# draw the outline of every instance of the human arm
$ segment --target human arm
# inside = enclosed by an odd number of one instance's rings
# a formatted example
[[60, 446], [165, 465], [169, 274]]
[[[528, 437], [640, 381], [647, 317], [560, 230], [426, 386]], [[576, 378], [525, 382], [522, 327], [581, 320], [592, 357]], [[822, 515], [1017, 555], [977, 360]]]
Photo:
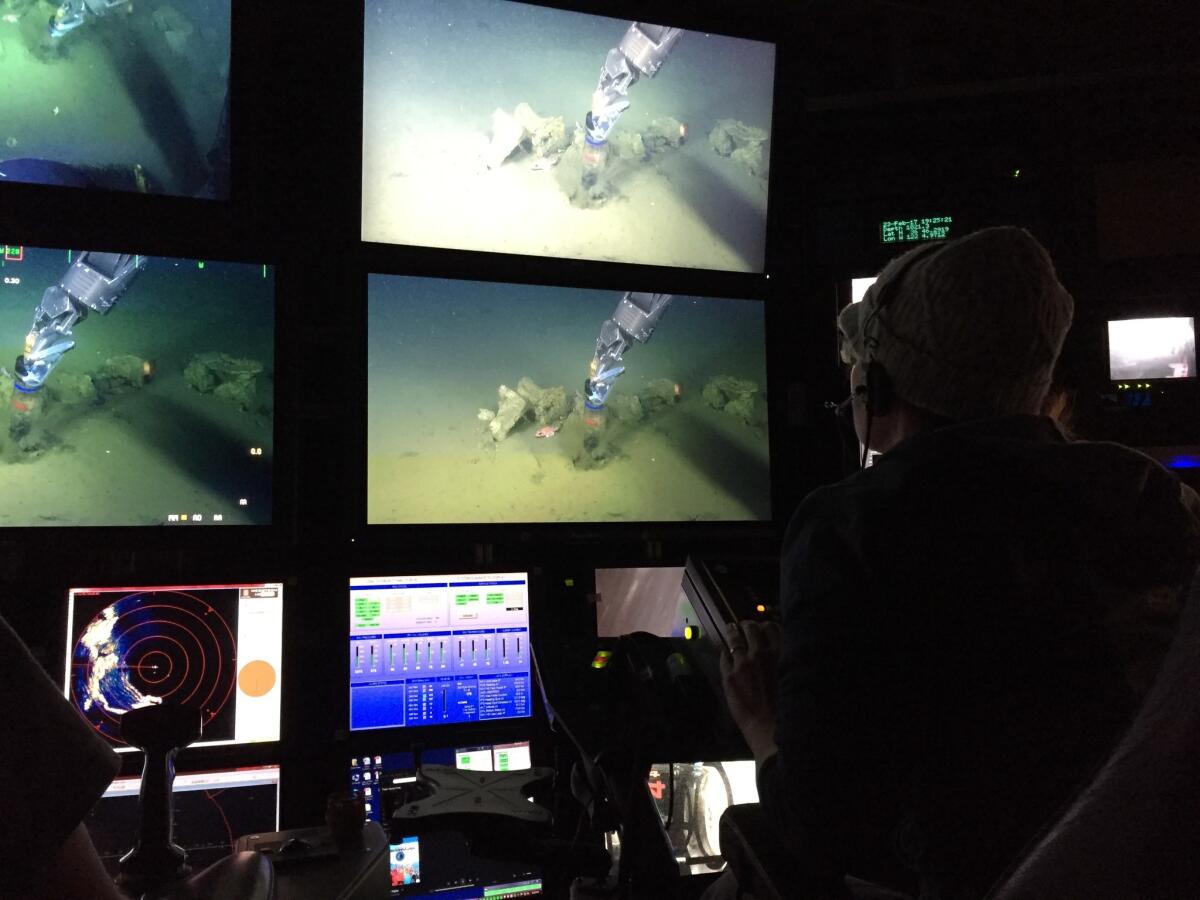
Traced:
[[79, 832], [84, 818], [120, 768], [115, 753], [96, 736], [57, 689], [6, 622], [0, 618], [0, 772], [3, 776], [0, 824], [0, 897], [108, 897], [105, 891], [114, 890], [91, 845]]

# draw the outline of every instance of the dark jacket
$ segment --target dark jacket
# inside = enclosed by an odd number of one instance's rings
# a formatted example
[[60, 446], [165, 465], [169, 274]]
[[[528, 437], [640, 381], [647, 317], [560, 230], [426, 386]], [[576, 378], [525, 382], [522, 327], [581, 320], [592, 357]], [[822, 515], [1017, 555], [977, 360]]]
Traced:
[[1102, 761], [1130, 721], [1174, 633], [1183, 590], [1200, 556], [1200, 499], [1152, 459], [1119, 445], [1068, 441], [1050, 418], [1014, 417], [925, 431], [879, 458], [874, 466], [806, 497], [785, 534], [782, 575], [783, 641], [778, 692], [777, 754], [759, 772], [760, 797], [797, 855], [797, 868], [810, 886], [834, 885], [847, 873], [927, 897], [978, 898]]

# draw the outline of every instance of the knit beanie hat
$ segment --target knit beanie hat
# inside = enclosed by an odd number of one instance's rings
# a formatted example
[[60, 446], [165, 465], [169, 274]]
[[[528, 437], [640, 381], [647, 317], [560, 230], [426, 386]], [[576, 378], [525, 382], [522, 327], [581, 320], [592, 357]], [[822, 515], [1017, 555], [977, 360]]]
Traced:
[[985, 229], [949, 242], [920, 245], [888, 263], [861, 302], [846, 307], [838, 319], [844, 354], [849, 362], [879, 362], [886, 371], [897, 395], [915, 406], [957, 421], [1015, 414], [1038, 414], [1050, 387], [1053, 369], [1073, 316], [1073, 299], [1059, 281], [1047, 250], [1026, 230], [1008, 226]]

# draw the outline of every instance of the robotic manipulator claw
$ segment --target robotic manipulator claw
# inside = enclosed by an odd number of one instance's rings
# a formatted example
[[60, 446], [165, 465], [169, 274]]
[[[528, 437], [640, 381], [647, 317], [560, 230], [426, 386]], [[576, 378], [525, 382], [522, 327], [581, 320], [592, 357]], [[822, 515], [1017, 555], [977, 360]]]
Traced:
[[651, 77], [657, 74], [682, 34], [682, 29], [639, 22], [632, 22], [616, 48], [610, 49], [603, 65], [598, 84], [592, 96], [592, 104], [585, 120], [585, 148], [591, 152], [585, 155], [585, 161], [597, 166], [603, 163], [605, 145], [610, 132], [623, 112], [629, 107], [628, 90], [643, 75]]
[[615, 379], [626, 370], [621, 358], [634, 342], [643, 344], [649, 341], [659, 321], [674, 295], [663, 294], [628, 292], [622, 296], [612, 316], [602, 324], [596, 344], [595, 354], [589, 366], [589, 375], [584, 384], [585, 406], [592, 411], [603, 409]]
[[131, 0], [64, 0], [49, 21], [49, 38], [60, 38], [84, 23], [89, 16], [98, 17], [106, 14], [116, 7], [126, 6]]
[[109, 312], [144, 268], [147, 258], [139, 256], [85, 251], [78, 256], [58, 283], [47, 287], [37, 308], [21, 354], [15, 361], [14, 408], [20, 409], [22, 394], [27, 398], [39, 390], [62, 357], [75, 346], [72, 328], [92, 311], [102, 315]]

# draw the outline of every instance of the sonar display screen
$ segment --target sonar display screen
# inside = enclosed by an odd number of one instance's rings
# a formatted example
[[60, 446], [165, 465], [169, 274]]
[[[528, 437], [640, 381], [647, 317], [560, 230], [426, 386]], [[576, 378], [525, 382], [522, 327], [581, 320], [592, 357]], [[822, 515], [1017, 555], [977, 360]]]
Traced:
[[369, 524], [758, 521], [771, 518], [763, 304], [747, 300], [374, 275], [368, 279], [368, 424], [367, 507]]
[[266, 742], [279, 740], [283, 588], [278, 582], [261, 584], [72, 589], [70, 593], [64, 691], [88, 724], [120, 750], [132, 750], [121, 740], [120, 721], [124, 711], [167, 702], [192, 707], [202, 711], [203, 735], [193, 746]]
[[746, 272], [764, 270], [775, 60], [775, 44], [673, 27], [671, 22], [637, 22], [500, 0], [369, 0], [365, 5], [363, 128], [362, 239], [373, 242]]
[[532, 705], [527, 573], [488, 574], [365, 577], [350, 579], [349, 618], [350, 730], [476, 722], [529, 717]]
[[135, 0], [0, 0], [0, 184], [16, 182], [217, 199], [228, 198], [230, 157], [228, 119], [231, 18], [231, 0], [173, 0], [166, 2]]
[[135, 254], [0, 245], [0, 377], [0, 526], [267, 525], [272, 521], [275, 290], [273, 269], [267, 265], [141, 256]]

